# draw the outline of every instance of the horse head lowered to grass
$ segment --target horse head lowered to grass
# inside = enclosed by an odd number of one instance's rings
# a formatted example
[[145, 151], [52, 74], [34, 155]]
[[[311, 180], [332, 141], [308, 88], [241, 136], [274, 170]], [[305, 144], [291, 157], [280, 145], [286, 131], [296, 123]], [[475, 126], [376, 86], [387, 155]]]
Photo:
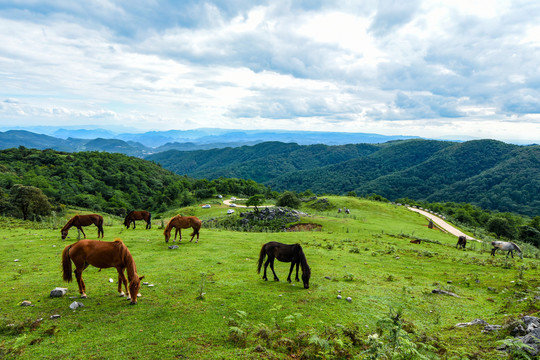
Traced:
[[[131, 304], [136, 304], [141, 282], [144, 276], [140, 277], [137, 275], [136, 264], [129, 250], [121, 240], [117, 239], [112, 242], [108, 242], [93, 240], [81, 240], [71, 245], [66, 246], [62, 254], [62, 259], [63, 279], [68, 282], [72, 282], [72, 261], [76, 268], [75, 271], [76, 278], [82, 299], [87, 297], [86, 293], [85, 284], [82, 278], [82, 272], [90, 265], [100, 269], [105, 268], [115, 267], [118, 273], [118, 291], [121, 297], [125, 295], [122, 291], [122, 283], [126, 290], [128, 300], [131, 300]], [[125, 269], [127, 273], [129, 282], [129, 291], [126, 278], [124, 274]]]
[[103, 238], [104, 233], [103, 230], [103, 221], [104, 221], [102, 216], [98, 214], [87, 214], [85, 215], [76, 215], [71, 218], [65, 225], [61, 230], [62, 240], [63, 240], [67, 237], [69, 229], [74, 226], [83, 233], [84, 238], [86, 238], [86, 234], [84, 232], [82, 228], [84, 226], [88, 226], [93, 224], [97, 226], [98, 230], [98, 238]]
[[180, 236], [179, 242], [182, 238], [181, 229], [193, 228], [193, 232], [190, 236], [192, 241], [196, 234], [197, 237], [196, 243], [198, 242], [200, 229], [202, 225], [202, 221], [194, 216], [187, 216], [177, 215], [170, 219], [170, 220], [167, 224], [164, 231], [165, 241], [168, 242], [171, 236], [171, 232], [172, 228], [176, 228], [174, 240], [175, 241], [179, 232]]
[[268, 242], [262, 246], [258, 262], [257, 271], [259, 274], [265, 257], [268, 257], [264, 265], [264, 272], [263, 279], [267, 281], [266, 271], [269, 264], [273, 273], [275, 281], [280, 281], [274, 270], [274, 259], [277, 259], [282, 262], [291, 262], [290, 270], [287, 281], [291, 283], [291, 275], [294, 267], [296, 264], [296, 275], [295, 280], [299, 281], [298, 273], [300, 265], [302, 269], [302, 279], [305, 289], [309, 289], [309, 283], [311, 272], [302, 248], [299, 244], [288, 245], [277, 242]]

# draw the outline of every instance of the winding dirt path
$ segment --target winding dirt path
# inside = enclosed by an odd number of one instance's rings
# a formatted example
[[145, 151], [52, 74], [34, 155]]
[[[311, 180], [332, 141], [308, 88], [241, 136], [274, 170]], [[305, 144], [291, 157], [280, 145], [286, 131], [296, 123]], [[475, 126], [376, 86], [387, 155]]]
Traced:
[[471, 240], [480, 241], [464, 233], [458, 229], [449, 224], [445, 221], [436, 215], [430, 213], [426, 211], [422, 210], [416, 208], [408, 207], [409, 210], [416, 212], [432, 220], [440, 229], [458, 237], [461, 236], [465, 236], [467, 240]]

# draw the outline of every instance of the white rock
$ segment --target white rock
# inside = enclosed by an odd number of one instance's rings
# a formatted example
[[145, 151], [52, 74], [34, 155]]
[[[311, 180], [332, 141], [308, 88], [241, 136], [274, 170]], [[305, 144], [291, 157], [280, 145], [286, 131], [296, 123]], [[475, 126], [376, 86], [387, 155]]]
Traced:
[[337, 299], [342, 299], [342, 296], [341, 295], [337, 295]]
[[70, 308], [74, 310], [80, 307], [83, 307], [84, 305], [85, 304], [75, 301], [71, 304], [70, 303]]
[[350, 301], [351, 303], [352, 299], [351, 297], [347, 297], [346, 299], [349, 303]]
[[114, 281], [111, 277], [109, 280], [110, 283], [113, 283]]
[[68, 289], [66, 288], [57, 287], [51, 291], [50, 296], [51, 297], [60, 297], [64, 296], [67, 292]]

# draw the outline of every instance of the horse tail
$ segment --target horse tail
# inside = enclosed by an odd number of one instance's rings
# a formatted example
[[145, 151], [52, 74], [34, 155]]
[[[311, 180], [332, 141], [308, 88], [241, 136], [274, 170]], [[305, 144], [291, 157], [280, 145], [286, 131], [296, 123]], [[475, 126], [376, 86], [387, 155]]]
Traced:
[[266, 252], [265, 248], [266, 244], [262, 245], [258, 261], [257, 272], [258, 273], [260, 273], [261, 268], [263, 263], [266, 256]]
[[71, 259], [69, 255], [69, 251], [73, 244], [71, 245], [66, 246], [62, 253], [62, 258], [63, 280], [71, 283], [72, 279], [72, 264]]
[[148, 212], [148, 220], [149, 228], [151, 228], [151, 214], [152, 213]]

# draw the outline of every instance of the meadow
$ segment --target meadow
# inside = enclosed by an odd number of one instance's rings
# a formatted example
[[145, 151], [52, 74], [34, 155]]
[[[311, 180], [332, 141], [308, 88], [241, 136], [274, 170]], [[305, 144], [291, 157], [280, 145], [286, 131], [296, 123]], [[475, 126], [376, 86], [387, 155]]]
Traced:
[[[60, 256], [64, 247], [77, 241], [77, 230], [72, 228], [65, 242], [60, 239], [60, 229], [72, 213], [37, 223], [1, 217], [0, 225], [0, 358], [16, 359], [210, 359], [363, 358], [492, 359], [513, 357], [496, 347], [510, 335], [508, 329], [485, 333], [480, 325], [456, 329], [456, 324], [480, 318], [491, 324], [506, 325], [525, 314], [536, 315], [538, 310], [540, 264], [537, 251], [527, 247], [524, 260], [489, 255], [491, 247], [484, 243], [469, 242], [465, 251], [456, 249], [456, 237], [429, 227], [425, 218], [400, 206], [348, 197], [330, 197], [335, 205], [351, 209], [351, 215], [302, 209], [309, 214], [300, 222], [322, 224], [322, 231], [246, 233], [202, 227], [199, 243], [189, 242], [191, 229], [182, 230], [183, 242], [165, 243], [162, 226], [175, 212], [197, 216], [203, 220], [225, 215], [228, 208], [213, 201], [212, 208], [189, 207], [154, 218], [152, 230], [145, 230], [141, 220], [134, 229], [125, 230], [121, 219], [105, 214], [105, 241], [123, 240], [136, 261], [138, 273], [149, 284], [142, 286], [138, 304], [133, 306], [117, 295], [117, 270], [89, 268], [83, 273], [88, 299], [80, 299], [76, 283], [63, 283]], [[301, 282], [286, 283], [289, 264], [276, 261], [275, 268], [281, 282], [262, 280], [256, 269], [260, 246], [269, 241], [301, 244], [312, 272], [309, 290], [304, 289]], [[50, 292], [56, 287], [68, 287], [67, 295], [51, 299]], [[93, 226], [84, 229], [89, 239], [96, 239], [97, 229]], [[432, 293], [436, 289], [456, 293], [458, 297]], [[69, 307], [75, 300], [85, 305], [72, 311]], [[32, 306], [20, 306], [23, 300], [31, 301]], [[415, 239], [422, 239], [420, 244], [410, 243]], [[179, 249], [168, 249], [175, 244]]]

